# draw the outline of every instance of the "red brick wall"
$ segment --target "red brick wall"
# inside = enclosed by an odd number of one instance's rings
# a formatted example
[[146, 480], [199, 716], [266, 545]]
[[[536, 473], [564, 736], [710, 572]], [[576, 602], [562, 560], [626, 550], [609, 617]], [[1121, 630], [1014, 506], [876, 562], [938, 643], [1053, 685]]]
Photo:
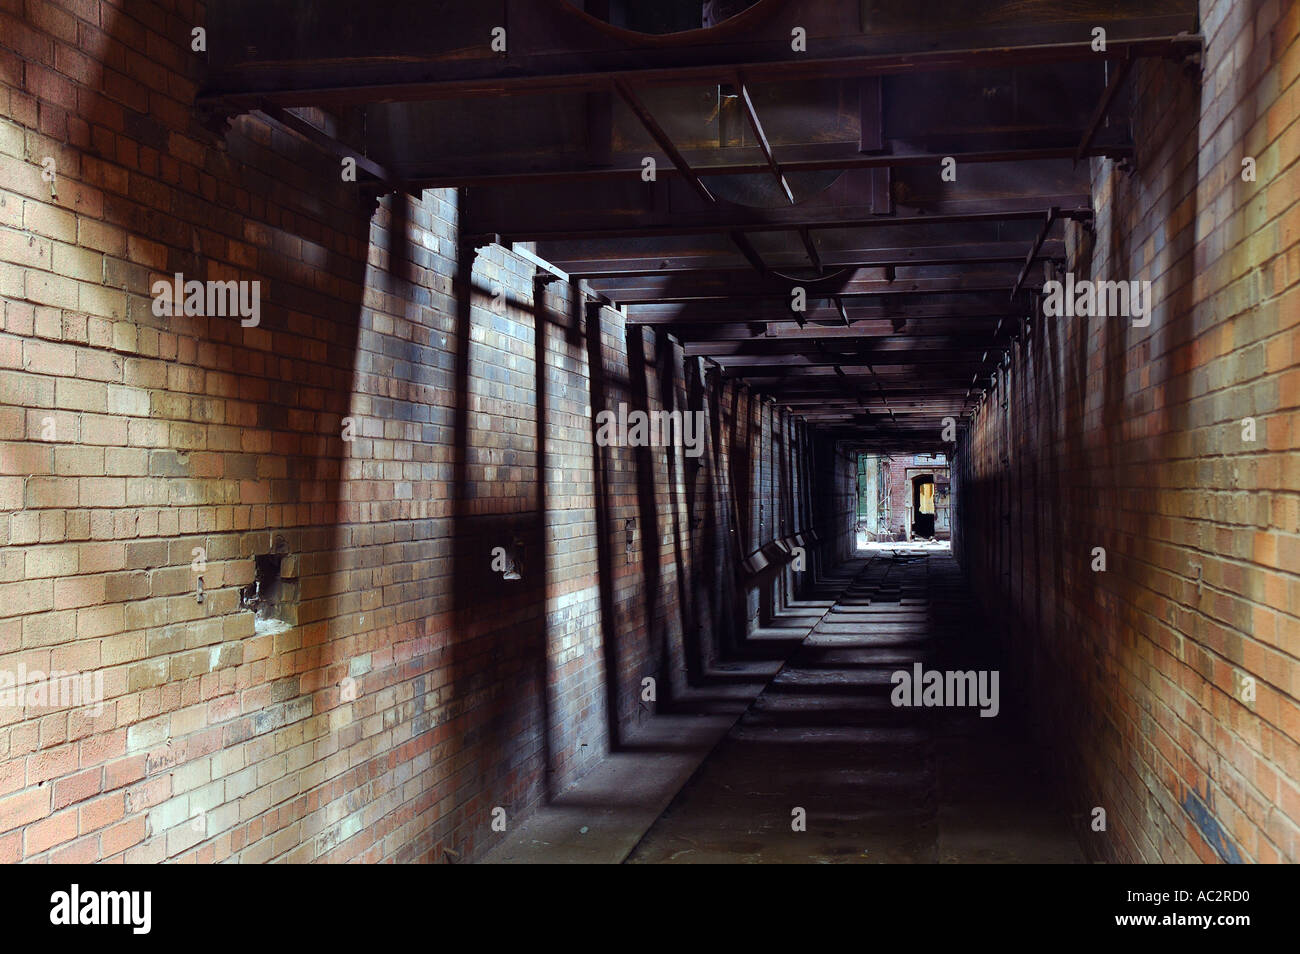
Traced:
[[[1032, 329], [961, 439], [957, 472], [961, 559], [992, 614], [1003, 622], [1018, 670], [1003, 680], [1003, 693], [1026, 705], [1055, 762], [1085, 843], [1096, 858], [1113, 861], [1300, 861], [1300, 474], [1298, 442], [1300, 280], [1300, 122], [1300, 6], [1276, 2], [1203, 2], [1204, 78], [1169, 62], [1144, 62], [1135, 74], [1137, 160], [1132, 176], [1108, 161], [1094, 160], [1095, 239], [1077, 229], [1069, 237], [1076, 277], [1152, 280], [1156, 306], [1149, 328], [1134, 327], [1124, 318], [1046, 319]], [[1257, 159], [1258, 182], [1242, 181], [1242, 158]], [[1092, 808], [1106, 808], [1107, 831], [1091, 831]], [[1106, 572], [1092, 571], [1093, 547], [1105, 548]], [[1242, 441], [1245, 417], [1256, 420], [1256, 442]]]
[[[774, 447], [772, 417], [749, 392], [701, 378], [700, 362], [605, 310], [598, 331], [562, 282], [539, 291], [529, 262], [494, 245], [470, 262], [456, 235], [457, 193], [438, 192], [371, 205], [340, 179], [338, 161], [246, 115], [220, 136], [197, 123], [191, 103], [203, 67], [187, 42], [203, 11], [188, 3], [0, 2], [0, 667], [102, 673], [104, 711], [0, 709], [0, 860], [439, 860], [447, 848], [473, 858], [488, 844], [491, 808], [503, 806], [511, 823], [585, 771], [638, 712], [642, 677], [657, 676], [661, 705], [680, 687], [686, 660], [715, 658], [755, 616], [737, 562], [774, 535], [848, 524], [843, 501], [794, 480], [811, 469], [791, 449], [808, 435], [782, 414], [774, 428], [791, 436]], [[711, 430], [701, 465], [660, 449], [594, 447], [592, 413], [625, 400], [636, 407], [706, 409]], [[151, 282], [178, 271], [188, 278], [261, 281], [261, 321], [152, 315]], [[297, 579], [296, 626], [259, 634], [238, 593], [253, 581], [254, 555], [285, 549], [284, 577]], [[523, 541], [523, 579], [509, 583], [491, 570], [491, 549]], [[796, 490], [781, 529], [772, 520], [781, 478]], [[206, 550], [203, 602], [197, 601], [193, 549]], [[57, 196], [41, 177], [43, 156], [56, 158]]]
[[[922, 455], [895, 455], [888, 461], [890, 510], [887, 528], [893, 536], [887, 539], [907, 540], [914, 514], [909, 518], [909, 508], [913, 505], [911, 479], [921, 473], [932, 473], [938, 478], [948, 475], [947, 465], [939, 465]], [[936, 527], [936, 538], [948, 537], [948, 529]]]

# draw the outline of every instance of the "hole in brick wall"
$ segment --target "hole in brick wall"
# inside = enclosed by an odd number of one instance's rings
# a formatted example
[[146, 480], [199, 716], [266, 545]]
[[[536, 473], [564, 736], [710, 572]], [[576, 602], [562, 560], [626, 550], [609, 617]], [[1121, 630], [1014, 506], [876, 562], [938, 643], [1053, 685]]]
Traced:
[[277, 540], [276, 551], [268, 554], [254, 556], [254, 582], [240, 590], [240, 607], [255, 613], [255, 629], [259, 634], [281, 632], [297, 624], [298, 578], [298, 557], [287, 553], [282, 541]]

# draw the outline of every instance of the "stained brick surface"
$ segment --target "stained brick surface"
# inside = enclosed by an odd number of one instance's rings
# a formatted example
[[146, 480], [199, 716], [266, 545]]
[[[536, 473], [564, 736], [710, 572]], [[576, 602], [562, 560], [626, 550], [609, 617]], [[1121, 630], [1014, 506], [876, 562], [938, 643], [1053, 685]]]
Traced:
[[[1300, 488], [1297, 350], [1300, 320], [1300, 164], [1299, 6], [1203, 0], [1204, 70], [1152, 60], [1136, 71], [1136, 168], [1131, 175], [1107, 160], [1092, 161], [1096, 234], [1072, 233], [1070, 266], [1079, 277], [1152, 280], [1157, 304], [1148, 328], [1122, 318], [1046, 319], [1020, 344], [960, 444], [955, 475], [960, 553], [989, 610], [1004, 623], [1018, 669], [1002, 690], [1026, 701], [1072, 807], [1085, 845], [1099, 859], [1118, 861], [1300, 861]], [[1107, 809], [1107, 832], [1091, 831], [1092, 808]], [[1244, 157], [1256, 158], [1257, 182], [1242, 181]], [[1105, 548], [1106, 572], [1093, 572], [1093, 547]], [[1255, 441], [1243, 441], [1245, 418], [1255, 421]]]
[[[243, 115], [218, 136], [200, 124], [191, 103], [202, 68], [188, 40], [203, 11], [192, 3], [0, 2], [0, 668], [93, 671], [103, 676], [103, 711], [0, 709], [0, 860], [440, 860], [446, 848], [473, 859], [490, 840], [490, 809], [502, 805], [514, 819], [579, 776], [610, 747], [611, 728], [639, 716], [641, 679], [652, 675], [670, 700], [691, 640], [710, 658], [760, 618], [760, 594], [739, 581], [738, 562], [765, 543], [822, 524], [828, 554], [846, 545], [852, 474], [823, 445], [816, 477], [808, 433], [754, 395], [710, 377], [669, 340], [627, 330], [613, 310], [591, 321], [566, 285], [537, 286], [532, 264], [495, 245], [475, 257], [459, 244], [456, 192], [384, 199], [377, 209], [340, 177], [336, 162], [295, 137]], [[705, 455], [594, 445], [592, 413], [619, 403], [705, 411], [709, 424]], [[187, 279], [262, 282], [261, 323], [245, 329], [237, 318], [154, 315], [153, 283], [181, 272]], [[260, 633], [238, 595], [254, 581], [254, 557], [281, 548], [297, 577], [296, 626]], [[523, 540], [523, 580], [508, 583], [490, 569], [492, 548]], [[780, 601], [797, 585], [790, 572], [764, 585]], [[56, 159], [57, 195], [40, 176], [44, 156]]]

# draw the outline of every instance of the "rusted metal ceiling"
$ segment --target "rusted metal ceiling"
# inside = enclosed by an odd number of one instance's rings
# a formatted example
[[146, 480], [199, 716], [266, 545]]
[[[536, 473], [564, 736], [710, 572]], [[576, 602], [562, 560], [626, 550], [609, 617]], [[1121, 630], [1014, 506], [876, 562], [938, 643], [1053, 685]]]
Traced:
[[[689, 0], [476, 0], [472, 2], [397, 0], [373, 16], [342, 0], [226, 0], [208, 6], [210, 69], [199, 103], [217, 117], [254, 108], [332, 151], [361, 156], [375, 190], [461, 187], [461, 228], [473, 242], [518, 243], [625, 310], [631, 325], [651, 325], [837, 436], [875, 446], [937, 448], [943, 418], [964, 416], [1033, 309], [1045, 262], [1063, 259], [1065, 223], [1091, 218], [1088, 156], [1130, 157], [1126, 75], [1140, 57], [1184, 58], [1200, 51], [1195, 0], [935, 0], [714, 0], [698, 4], [700, 28], [650, 35], [628, 27], [672, 30], [696, 21]], [[293, 110], [309, 106], [327, 109], [339, 131], [330, 137]], [[805, 311], [791, 310], [796, 289], [806, 298]], [[495, 30], [504, 31], [505, 51], [491, 45]], [[942, 174], [948, 158], [955, 162], [955, 181]]]

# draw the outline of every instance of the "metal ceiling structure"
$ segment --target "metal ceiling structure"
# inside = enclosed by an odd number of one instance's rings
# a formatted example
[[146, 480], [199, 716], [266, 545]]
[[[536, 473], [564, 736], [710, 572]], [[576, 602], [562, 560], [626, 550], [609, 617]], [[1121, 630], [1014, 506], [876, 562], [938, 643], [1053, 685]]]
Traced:
[[[1194, 0], [1013, 0], [912, 2], [907, 0], [491, 0], [470, 3], [392, 0], [379, 15], [362, 18], [343, 0], [237, 0], [209, 5], [210, 72], [199, 104], [218, 118], [254, 109], [341, 155], [356, 155], [378, 191], [454, 186], [462, 190], [461, 228], [474, 244], [517, 243], [625, 311], [630, 324], [653, 325], [826, 431], [864, 447], [937, 449], [942, 419], [967, 415], [1012, 340], [1033, 317], [1046, 263], [1064, 260], [1064, 224], [1092, 218], [1087, 156], [1132, 157], [1125, 78], [1138, 57], [1195, 58], [1202, 48]], [[331, 120], [328, 133], [293, 109], [319, 107]]]

